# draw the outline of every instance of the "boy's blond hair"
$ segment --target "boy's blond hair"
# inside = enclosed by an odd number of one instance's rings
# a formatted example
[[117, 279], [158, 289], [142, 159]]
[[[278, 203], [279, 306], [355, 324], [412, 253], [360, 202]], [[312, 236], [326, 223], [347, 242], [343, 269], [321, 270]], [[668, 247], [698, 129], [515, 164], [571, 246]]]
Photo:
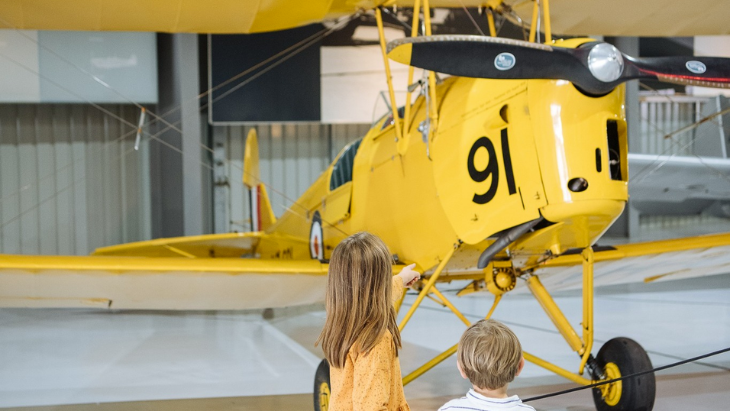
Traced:
[[474, 386], [483, 389], [494, 390], [505, 386], [514, 379], [518, 372], [522, 356], [521, 346], [517, 336], [507, 327], [498, 321], [490, 320], [481, 320], [467, 329], [462, 336], [458, 346], [457, 359], [462, 370]]

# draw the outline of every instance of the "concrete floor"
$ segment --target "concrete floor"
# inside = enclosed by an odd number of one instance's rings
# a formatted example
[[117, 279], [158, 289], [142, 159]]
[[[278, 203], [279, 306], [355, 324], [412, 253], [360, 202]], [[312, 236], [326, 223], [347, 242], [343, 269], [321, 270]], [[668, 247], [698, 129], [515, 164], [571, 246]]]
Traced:
[[[29, 407], [22, 410], [55, 410], [248, 409], [311, 409], [312, 377], [321, 353], [313, 344], [323, 324], [324, 310], [319, 306], [275, 310], [274, 319], [264, 320], [259, 312], [112, 312], [92, 310], [53, 310], [1, 309], [0, 319], [0, 407]], [[598, 289], [595, 303], [596, 347], [616, 336], [627, 336], [640, 342], [648, 352], [655, 367], [730, 346], [730, 274], [698, 280]], [[730, 354], [725, 354], [658, 373], [656, 410], [716, 410], [720, 404], [730, 404]], [[577, 356], [572, 353], [531, 296], [507, 294], [493, 316], [509, 325], [521, 340], [525, 350], [573, 371], [578, 366]], [[407, 373], [456, 342], [465, 327], [449, 311], [428, 300], [403, 332], [402, 369]], [[452, 357], [406, 387], [406, 395], [413, 410], [435, 410], [449, 399], [463, 395], [469, 385], [459, 377]], [[509, 390], [523, 398], [573, 387], [571, 383], [529, 363]], [[589, 390], [531, 403], [539, 410], [594, 410]], [[472, 321], [482, 317], [493, 301], [489, 294], [452, 300]], [[556, 301], [577, 329], [581, 316], [581, 297], [574, 292], [556, 295]], [[408, 296], [404, 304], [409, 305], [415, 296]]]

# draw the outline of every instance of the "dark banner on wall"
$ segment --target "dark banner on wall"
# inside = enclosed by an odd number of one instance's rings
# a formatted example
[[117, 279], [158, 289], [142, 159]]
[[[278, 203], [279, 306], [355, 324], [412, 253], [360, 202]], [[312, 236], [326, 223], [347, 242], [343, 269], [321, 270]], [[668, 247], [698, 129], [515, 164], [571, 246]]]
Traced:
[[270, 122], [299, 122], [308, 121], [319, 122], [321, 118], [320, 51], [321, 41], [305, 41], [323, 30], [321, 25], [315, 24], [299, 28], [277, 32], [241, 35], [209, 35], [209, 45], [210, 89], [218, 86], [287, 49], [291, 50], [214, 91], [209, 97], [210, 109], [210, 119], [212, 123]]

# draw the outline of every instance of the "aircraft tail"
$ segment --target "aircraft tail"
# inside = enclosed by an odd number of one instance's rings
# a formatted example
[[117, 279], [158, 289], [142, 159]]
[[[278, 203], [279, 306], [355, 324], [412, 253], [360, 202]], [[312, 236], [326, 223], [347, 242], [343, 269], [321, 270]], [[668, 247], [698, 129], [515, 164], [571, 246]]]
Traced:
[[263, 231], [275, 223], [276, 219], [265, 186], [260, 178], [259, 159], [257, 136], [255, 129], [252, 129], [248, 134], [246, 141], [243, 164], [243, 183], [249, 189], [250, 209], [250, 218], [252, 226], [252, 231]]

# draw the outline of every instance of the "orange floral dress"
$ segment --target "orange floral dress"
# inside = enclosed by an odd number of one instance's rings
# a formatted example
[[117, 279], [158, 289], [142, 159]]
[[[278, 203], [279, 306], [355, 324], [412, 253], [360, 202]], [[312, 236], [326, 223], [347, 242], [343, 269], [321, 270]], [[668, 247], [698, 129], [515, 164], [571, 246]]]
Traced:
[[[357, 351], [354, 347], [350, 349], [344, 367], [339, 369], [334, 367], [330, 368], [331, 395], [329, 405], [329, 411], [410, 411], [404, 395], [400, 365], [393, 344], [392, 335], [387, 330], [379, 341], [367, 355]], [[395, 302], [400, 297], [404, 288], [400, 276], [394, 276], [393, 283], [393, 298]]]

